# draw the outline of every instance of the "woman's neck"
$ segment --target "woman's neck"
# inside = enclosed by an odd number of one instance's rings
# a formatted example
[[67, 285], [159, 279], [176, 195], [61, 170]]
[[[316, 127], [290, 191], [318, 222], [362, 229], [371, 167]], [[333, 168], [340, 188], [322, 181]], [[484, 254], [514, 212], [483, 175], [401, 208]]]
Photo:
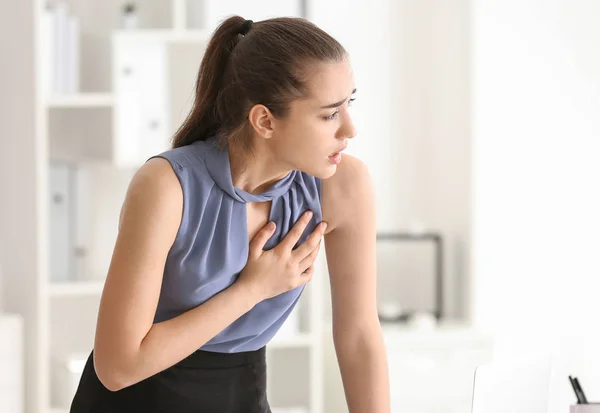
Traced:
[[255, 145], [252, 151], [237, 150], [232, 148], [228, 148], [233, 186], [246, 192], [252, 194], [259, 194], [264, 192], [272, 186], [276, 182], [286, 177], [292, 171], [289, 169], [282, 168], [274, 155], [268, 148]]

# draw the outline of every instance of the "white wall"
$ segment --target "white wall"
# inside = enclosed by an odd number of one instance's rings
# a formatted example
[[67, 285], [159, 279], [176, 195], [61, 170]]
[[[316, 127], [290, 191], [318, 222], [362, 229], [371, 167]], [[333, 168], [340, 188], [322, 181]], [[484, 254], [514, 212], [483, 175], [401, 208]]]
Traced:
[[470, 292], [468, 266], [471, 217], [469, 208], [470, 196], [469, 66], [469, 12], [467, 0], [401, 0], [392, 3], [392, 79], [392, 139], [390, 148], [394, 159], [392, 167], [395, 197], [393, 201], [394, 228], [408, 228], [414, 222], [422, 222], [427, 227], [441, 232], [445, 242], [445, 311], [448, 316], [469, 316], [466, 304]]
[[336, 38], [348, 51], [353, 69], [357, 91], [357, 99], [351, 110], [358, 135], [350, 144], [348, 152], [362, 159], [369, 166], [375, 182], [378, 207], [379, 228], [387, 228], [396, 225], [397, 219], [393, 200], [396, 193], [394, 181], [390, 174], [395, 154], [390, 149], [393, 138], [391, 131], [392, 104], [391, 77], [391, 9], [390, 0], [377, 0], [369, 2], [358, 0], [342, 0], [326, 2], [312, 0], [308, 4], [308, 18], [313, 22]]
[[473, 3], [473, 128], [474, 260], [475, 298], [473, 309], [477, 323], [497, 334], [500, 349], [556, 350], [557, 367], [550, 408], [550, 413], [567, 412], [567, 404], [575, 400], [565, 374], [579, 375], [589, 399], [600, 401], [600, 335], [597, 331], [597, 317], [600, 313], [599, 286], [598, 234], [600, 230], [600, 197], [598, 189], [600, 142], [600, 27], [597, 23], [600, 12], [600, 3], [595, 0], [526, 1], [518, 0], [480, 0]]
[[[351, 142], [349, 152], [359, 157], [368, 165], [374, 181], [377, 201], [378, 231], [405, 230], [420, 222], [429, 228], [443, 231], [446, 236], [446, 312], [451, 316], [468, 316], [466, 303], [469, 292], [468, 255], [471, 218], [470, 212], [469, 59], [469, 9], [467, 0], [375, 0], [367, 2], [359, 0], [342, 0], [331, 2], [318, 2], [313, 0], [308, 7], [310, 19], [338, 39], [347, 49], [351, 57], [358, 91], [353, 113], [359, 136]], [[326, 348], [326, 411], [345, 412], [343, 391], [330, 337], [324, 337]], [[396, 279], [383, 279], [379, 284], [393, 288]], [[386, 291], [381, 287], [378, 295], [383, 296]], [[329, 312], [328, 301], [324, 307]]]
[[[469, 95], [468, 62], [468, 0], [398, 0], [376, 0], [367, 2], [356, 0], [341, 0], [332, 2], [309, 2], [309, 18], [339, 40], [347, 49], [351, 57], [358, 91], [353, 113], [359, 136], [350, 143], [349, 153], [358, 156], [369, 166], [375, 185], [377, 204], [378, 231], [407, 230], [420, 223], [429, 229], [442, 231], [446, 241], [445, 262], [446, 273], [445, 312], [450, 316], [468, 316], [466, 304], [469, 292], [468, 253], [470, 246], [470, 179]], [[386, 279], [382, 270], [380, 284], [389, 290], [398, 285], [405, 286], [408, 280]]]
[[439, 229], [445, 237], [446, 299], [446, 312], [449, 316], [468, 317], [468, 298], [471, 292], [469, 266], [471, 243], [470, 237], [472, 218], [470, 209], [471, 197], [470, 177], [471, 141], [469, 122], [470, 118], [469, 37], [469, 0], [430, 0], [432, 44], [428, 97], [427, 136], [423, 141], [422, 151], [425, 155], [421, 165], [427, 184], [420, 189], [427, 191], [422, 197], [424, 201], [423, 209], [432, 226]]
[[[26, 382], [27, 394], [37, 394], [41, 381], [36, 375], [46, 376], [44, 360], [39, 358], [39, 328], [42, 323], [41, 304], [36, 297], [39, 292], [39, 278], [45, 275], [47, 258], [42, 248], [42, 240], [46, 235], [43, 224], [46, 199], [38, 197], [45, 187], [44, 171], [40, 169], [45, 151], [45, 142], [39, 141], [36, 126], [39, 122], [36, 106], [36, 80], [34, 68], [34, 39], [36, 34], [32, 28], [33, 0], [24, 0], [16, 2], [4, 2], [0, 14], [0, 49], [2, 53], [0, 69], [0, 261], [2, 268], [3, 304], [5, 312], [18, 313], [24, 317], [25, 351], [27, 356], [25, 362], [26, 376], [35, 378]], [[40, 411], [45, 393], [41, 399], [31, 398], [24, 401], [27, 412]]]

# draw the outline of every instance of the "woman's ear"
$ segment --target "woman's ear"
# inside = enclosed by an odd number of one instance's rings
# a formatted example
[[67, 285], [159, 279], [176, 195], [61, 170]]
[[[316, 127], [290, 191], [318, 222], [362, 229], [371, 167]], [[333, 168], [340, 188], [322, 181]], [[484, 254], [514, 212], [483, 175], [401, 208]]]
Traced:
[[265, 106], [261, 104], [255, 104], [250, 110], [248, 117], [250, 123], [257, 134], [265, 139], [269, 139], [272, 137], [274, 129], [274, 118], [269, 109]]

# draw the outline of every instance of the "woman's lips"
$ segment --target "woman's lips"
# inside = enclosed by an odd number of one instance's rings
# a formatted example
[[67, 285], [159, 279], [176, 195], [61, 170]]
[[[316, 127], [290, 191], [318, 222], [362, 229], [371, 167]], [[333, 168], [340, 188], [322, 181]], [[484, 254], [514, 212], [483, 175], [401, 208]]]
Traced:
[[346, 149], [347, 145], [345, 145], [339, 150], [328, 157], [331, 163], [335, 164], [339, 164], [341, 162], [342, 158], [342, 152]]
[[342, 153], [340, 152], [339, 152], [335, 154], [328, 157], [329, 161], [334, 164], [339, 164], [341, 161], [342, 157]]

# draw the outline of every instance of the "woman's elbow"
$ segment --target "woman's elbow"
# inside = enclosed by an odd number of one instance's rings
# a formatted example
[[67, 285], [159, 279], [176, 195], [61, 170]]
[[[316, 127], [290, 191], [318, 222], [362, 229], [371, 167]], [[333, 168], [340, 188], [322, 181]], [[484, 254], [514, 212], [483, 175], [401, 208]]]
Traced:
[[121, 390], [133, 384], [130, 376], [121, 368], [117, 364], [104, 359], [103, 357], [98, 357], [94, 353], [94, 368], [99, 381], [108, 390], [114, 392]]

